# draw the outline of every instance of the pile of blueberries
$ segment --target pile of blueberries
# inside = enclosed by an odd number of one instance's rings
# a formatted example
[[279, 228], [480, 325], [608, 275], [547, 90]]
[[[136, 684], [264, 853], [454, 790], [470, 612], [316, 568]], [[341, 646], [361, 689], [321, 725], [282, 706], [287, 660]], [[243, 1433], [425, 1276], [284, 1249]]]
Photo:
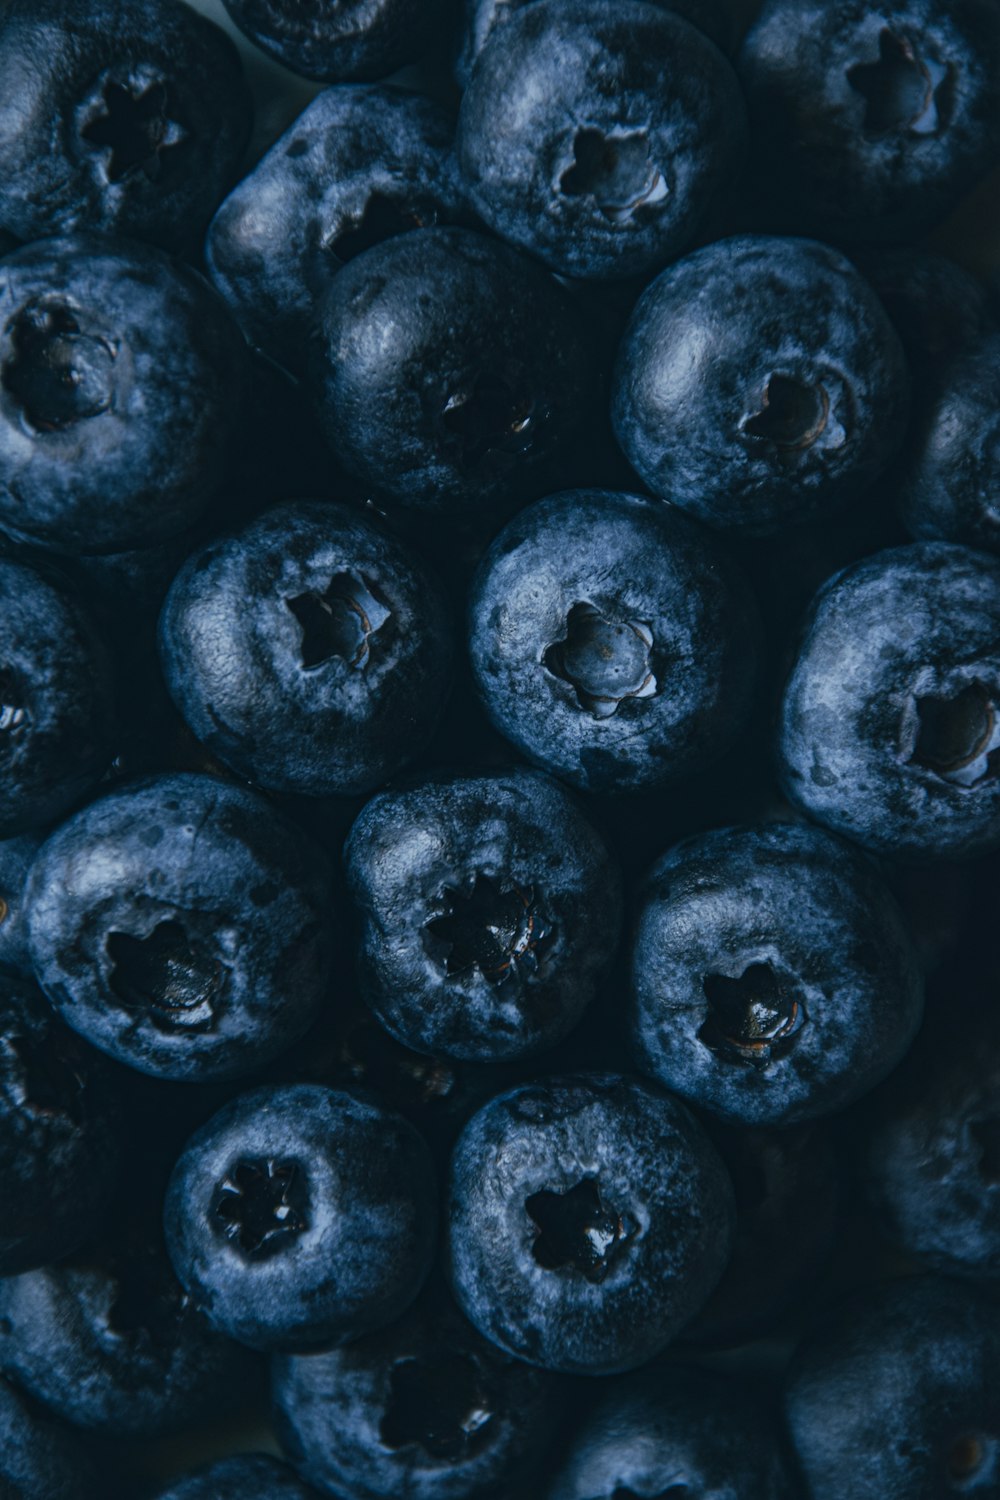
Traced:
[[260, 77], [324, 84], [265, 154], [251, 150], [252, 100], [232, 37], [181, 0], [5, 0], [0, 7], [0, 1500], [939, 1500], [1000, 1496], [1000, 296], [927, 245], [927, 236], [1000, 161], [1000, 4], [995, 0], [766, 0], [756, 11], [722, 0], [224, 0]]

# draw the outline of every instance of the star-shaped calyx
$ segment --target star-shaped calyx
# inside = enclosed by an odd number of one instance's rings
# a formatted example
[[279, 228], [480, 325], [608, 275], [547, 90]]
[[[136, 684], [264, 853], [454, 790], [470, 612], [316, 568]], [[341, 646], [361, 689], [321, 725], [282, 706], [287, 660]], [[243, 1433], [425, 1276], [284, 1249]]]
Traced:
[[572, 605], [566, 619], [564, 638], [549, 645], [542, 660], [548, 671], [570, 684], [575, 690], [580, 705], [598, 719], [611, 717], [625, 700], [640, 700], [652, 697], [657, 691], [657, 683], [652, 667], [653, 635], [648, 623], [626, 618], [613, 618], [587, 601]]
[[103, 155], [108, 180], [114, 184], [139, 173], [153, 181], [161, 174], [166, 154], [184, 143], [189, 133], [171, 114], [167, 84], [162, 78], [138, 75], [122, 82], [108, 77], [93, 103], [80, 133], [86, 144]]

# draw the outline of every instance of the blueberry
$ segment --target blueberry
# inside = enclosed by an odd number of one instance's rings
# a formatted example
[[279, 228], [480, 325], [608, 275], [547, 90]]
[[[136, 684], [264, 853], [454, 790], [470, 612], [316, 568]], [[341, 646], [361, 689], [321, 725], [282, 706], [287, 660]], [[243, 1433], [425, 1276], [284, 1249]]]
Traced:
[[867, 1195], [887, 1236], [905, 1252], [944, 1272], [981, 1277], [1000, 1277], [1000, 1031], [990, 1002], [976, 1011], [945, 1004], [879, 1102], [878, 1110], [866, 1123], [862, 1160]]
[[907, 410], [907, 373], [901, 346], [879, 301], [858, 273], [840, 253], [813, 241], [747, 236], [714, 242], [667, 269], [640, 298], [618, 350], [612, 417], [619, 443], [633, 467], [655, 493], [713, 525], [759, 536], [792, 522], [824, 516], [879, 476], [903, 440]]
[[461, 103], [456, 148], [474, 205], [491, 229], [569, 277], [621, 278], [654, 269], [682, 251], [700, 229], [713, 198], [729, 184], [744, 152], [745, 114], [736, 78], [722, 55], [699, 31], [667, 10], [629, 0], [537, 0], [518, 9], [486, 40]]
[[0, 1201], [4, 1204], [0, 1236], [0, 1278], [68, 1255], [98, 1229], [115, 1188], [121, 1162], [121, 1120], [115, 1080], [111, 1068], [58, 1021], [35, 986], [4, 977], [0, 979]]
[[437, 1191], [431, 1160], [422, 1138], [405, 1120], [351, 1095], [318, 1086], [260, 1087], [225, 1106], [191, 1139], [172, 1175], [164, 1207], [167, 1244], [178, 1278], [215, 1327], [255, 1349], [293, 1351], [337, 1345], [398, 1318], [417, 1294], [430, 1266], [436, 1229]]
[[0, 1494], [7, 1500], [84, 1500], [96, 1492], [96, 1476], [92, 1473], [90, 1464], [73, 1440], [53, 1423], [36, 1416], [8, 1384], [0, 1381]]
[[756, 676], [757, 622], [743, 579], [718, 551], [712, 539], [675, 510], [653, 500], [595, 489], [555, 495], [521, 513], [497, 536], [474, 581], [470, 602], [470, 653], [478, 690], [492, 722], [528, 759], [589, 791], [630, 791], [674, 780], [715, 760], [737, 736], [750, 708]]
[[222, 30], [176, 0], [10, 0], [0, 20], [0, 224], [24, 241], [84, 229], [125, 234], [172, 249], [192, 250], [234, 176], [250, 132], [252, 108], [236, 50]]
[[436, 1286], [403, 1319], [344, 1348], [318, 1355], [280, 1358], [274, 1363], [274, 1390], [282, 1441], [304, 1475], [326, 1493], [364, 1500], [464, 1500], [468, 1496], [492, 1495], [531, 1480], [555, 1430], [555, 1378], [499, 1351], [476, 1333]]
[[223, 1458], [173, 1481], [156, 1493], [155, 1500], [317, 1500], [315, 1492], [309, 1488], [284, 1464], [263, 1452]]
[[199, 518], [222, 481], [240, 414], [246, 373], [245, 345], [224, 303], [200, 278], [150, 247], [85, 234], [29, 245], [0, 260], [0, 524], [12, 533], [62, 552], [114, 552], [154, 544], [186, 529]]
[[901, 492], [901, 512], [904, 525], [913, 537], [950, 541], [1000, 553], [1000, 332], [989, 332], [968, 344], [951, 362], [926, 392], [917, 414]]
[[326, 82], [384, 77], [413, 60], [436, 34], [443, 20], [444, 0], [346, 0], [342, 3], [316, 3], [300, 0], [222, 0], [235, 25], [261, 49], [293, 72]]
[[279, 1053], [307, 1029], [325, 995], [334, 949], [332, 893], [327, 862], [307, 837], [254, 793], [202, 775], [166, 775], [123, 786], [77, 814], [46, 841], [31, 872], [27, 899], [30, 949], [41, 986], [70, 1026], [103, 1052], [157, 1077], [194, 1080], [237, 1077]]
[[590, 1406], [547, 1493], [548, 1500], [620, 1500], [626, 1496], [657, 1496], [661, 1500], [680, 1500], [695, 1495], [730, 1500], [790, 1500], [795, 1492], [780, 1449], [776, 1425], [765, 1404], [729, 1377], [705, 1370], [682, 1366], [640, 1371], [604, 1386]]
[[880, 552], [845, 569], [826, 584], [813, 603], [786, 687], [781, 712], [779, 751], [787, 795], [811, 817], [877, 851], [909, 858], [952, 857], [983, 852], [1000, 844], [1000, 721], [995, 704], [1000, 704], [1000, 562], [959, 546], [927, 542]]
[[449, 1216], [451, 1277], [461, 1309], [485, 1337], [528, 1362], [568, 1373], [600, 1375], [627, 1370], [658, 1354], [702, 1306], [724, 1269], [732, 1240], [733, 1196], [726, 1170], [703, 1130], [678, 1102], [644, 1081], [610, 1074], [579, 1074], [523, 1085], [495, 1098], [472, 1118], [460, 1139], [453, 1157]]
[[911, 247], [878, 247], [856, 252], [851, 256], [880, 298], [903, 344], [909, 362], [920, 378], [917, 391], [929, 376], [933, 376], [969, 344], [995, 326], [986, 289], [972, 273], [943, 255]]
[[168, 689], [190, 727], [207, 748], [239, 773], [267, 788], [316, 796], [364, 792], [384, 781], [420, 750], [435, 728], [451, 681], [452, 629], [441, 589], [408, 550], [355, 511], [323, 502], [277, 506], [235, 536], [213, 542], [192, 556], [171, 587], [160, 621], [161, 660]]
[[992, 0], [900, 0], [888, 7], [871, 0], [768, 0], [744, 42], [738, 65], [750, 110], [754, 194], [779, 221], [844, 240], [898, 239], [915, 235], [942, 216], [994, 164], [1000, 144], [1000, 13]]
[[[498, 27], [504, 25], [529, 0], [464, 0], [463, 23], [459, 49], [455, 61], [455, 76], [461, 88], [466, 88], [479, 55]], [[706, 35], [723, 51], [730, 50], [735, 29], [734, 7], [730, 0], [651, 0], [660, 8], [676, 13]]]
[[996, 1495], [1000, 1482], [1000, 1403], [995, 1376], [1000, 1353], [1000, 1317], [995, 1305], [960, 1283], [919, 1276], [869, 1288], [835, 1313], [798, 1355], [788, 1376], [785, 1414], [811, 1500], [942, 1500], [950, 1495]]
[[11, 559], [0, 558], [0, 621], [3, 643], [0, 653], [0, 765], [4, 771], [0, 789], [0, 838], [53, 822], [96, 785], [112, 758], [115, 727], [115, 697], [111, 666], [103, 644], [85, 610], [72, 595], [34, 569]]
[[568, 295], [520, 253], [470, 230], [443, 227], [399, 235], [357, 256], [335, 276], [321, 305], [313, 359], [313, 394], [325, 435], [345, 467], [389, 504], [452, 517], [541, 492], [586, 426], [596, 395], [596, 370], [587, 331]]
[[338, 269], [364, 251], [399, 233], [469, 218], [451, 147], [454, 125], [446, 110], [424, 97], [395, 88], [342, 85], [320, 93], [220, 207], [209, 229], [206, 253], [213, 280], [255, 342], [291, 368], [302, 366], [316, 301]]
[[70, 1261], [0, 1280], [0, 1369], [45, 1406], [76, 1426], [108, 1438], [150, 1438], [183, 1430], [210, 1414], [221, 1420], [244, 1402], [258, 1374], [255, 1357], [212, 1331], [175, 1279], [157, 1233], [148, 1226], [144, 1208], [122, 1224], [112, 1220], [106, 1237]]
[[0, 973], [32, 978], [34, 973], [29, 953], [24, 897], [29, 872], [42, 840], [38, 834], [20, 836], [0, 841]]
[[397, 792], [383, 792], [369, 803], [353, 827], [345, 852], [349, 882], [362, 918], [361, 971], [363, 993], [378, 1018], [398, 1039], [420, 1051], [468, 1060], [500, 1061], [561, 1041], [579, 1019], [606, 974], [616, 947], [621, 920], [621, 880], [602, 843], [566, 792], [537, 773], [517, 770], [503, 775], [438, 777]]
[[713, 831], [684, 841], [666, 854], [650, 872], [637, 922], [632, 958], [634, 1040], [643, 1069], [665, 1085], [724, 1119], [748, 1125], [784, 1125], [840, 1110], [877, 1084], [899, 1061], [919, 1028], [923, 1002], [922, 976], [911, 940], [895, 901], [865, 857], [821, 830], [778, 823]]

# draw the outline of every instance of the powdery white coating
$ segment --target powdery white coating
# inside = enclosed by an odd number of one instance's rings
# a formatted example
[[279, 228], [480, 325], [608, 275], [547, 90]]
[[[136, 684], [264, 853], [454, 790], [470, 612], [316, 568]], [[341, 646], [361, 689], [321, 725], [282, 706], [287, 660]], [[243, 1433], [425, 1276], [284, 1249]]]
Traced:
[[[606, 1375], [637, 1367], [661, 1351], [704, 1302], [723, 1271], [731, 1248], [734, 1212], [732, 1187], [720, 1159], [700, 1126], [681, 1104], [648, 1082], [610, 1074], [580, 1074], [523, 1085], [493, 1099], [470, 1120], [456, 1147], [452, 1164], [449, 1215], [450, 1276], [459, 1305], [483, 1335], [528, 1362], [568, 1373]], [[541, 1192], [565, 1194], [584, 1180], [596, 1181], [603, 1205], [631, 1231], [618, 1249], [602, 1281], [589, 1280], [574, 1264], [543, 1267], [533, 1253], [539, 1227], [526, 1208], [526, 1200]]]
[[[428, 1149], [419, 1133], [401, 1117], [341, 1091], [305, 1084], [261, 1087], [227, 1104], [190, 1140], [171, 1177], [163, 1210], [167, 1245], [178, 1278], [214, 1327], [253, 1348], [284, 1351], [331, 1347], [399, 1317], [419, 1291], [432, 1261], [436, 1233], [437, 1189]], [[293, 1171], [286, 1200], [301, 1227], [251, 1250], [225, 1232], [228, 1222], [218, 1216], [219, 1193], [243, 1162]]]
[[[571, 796], [546, 777], [525, 770], [500, 775], [437, 778], [404, 790], [381, 793], [368, 804], [352, 828], [345, 851], [348, 879], [362, 919], [360, 963], [363, 994], [381, 1022], [402, 1042], [421, 1051], [487, 1062], [516, 1057], [561, 1040], [579, 1019], [605, 975], [617, 947], [622, 910], [620, 876], [595, 830], [584, 820]], [[469, 895], [484, 876], [501, 890], [521, 892], [532, 926], [525, 948], [500, 979], [486, 977], [479, 967], [449, 972], [447, 942], [436, 941], [427, 924], [462, 908], [462, 894]]]
[[[642, 1068], [664, 1085], [727, 1120], [748, 1125], [783, 1125], [840, 1110], [872, 1088], [898, 1063], [917, 1033], [923, 1010], [923, 978], [912, 941], [895, 900], [867, 858], [821, 830], [791, 823], [713, 831], [682, 842], [656, 863], [647, 880], [632, 950], [632, 1032]], [[737, 981], [754, 965], [766, 965], [799, 1006], [799, 1030], [774, 1044], [765, 1066], [719, 1045], [711, 1026], [712, 1012], [705, 989], [708, 975]]]
[[[1000, 1471], [1000, 1418], [995, 1377], [1000, 1359], [1000, 1314], [993, 1302], [962, 1284], [932, 1277], [912, 1277], [866, 1289], [846, 1304], [804, 1345], [788, 1372], [785, 1397], [786, 1421], [812, 1500], [942, 1500], [943, 1495], [995, 1493]], [[962, 1483], [949, 1474], [955, 1457], [967, 1457], [969, 1440], [981, 1444], [982, 1462]]]
[[825, 585], [810, 608], [797, 658], [784, 688], [778, 745], [783, 783], [788, 796], [814, 819], [877, 852], [909, 858], [954, 857], [989, 851], [1000, 843], [1000, 778], [988, 766], [974, 785], [962, 785], [915, 759], [920, 724], [918, 699], [950, 699], [976, 685], [986, 702], [1000, 705], [1000, 562], [986, 554], [942, 543], [927, 542], [878, 553], [844, 569]]
[[[717, 549], [713, 538], [677, 511], [655, 500], [603, 490], [575, 490], [550, 497], [520, 513], [494, 541], [479, 567], [470, 595], [469, 650], [479, 693], [496, 728], [531, 760], [587, 791], [631, 791], [672, 781], [708, 765], [730, 746], [748, 714], [755, 686], [759, 626], [743, 577]], [[613, 624], [636, 625], [650, 637], [646, 691], [621, 700], [613, 712], [597, 714], [581, 700], [577, 688], [545, 662], [550, 648], [566, 640], [572, 612], [579, 605], [594, 609]]]

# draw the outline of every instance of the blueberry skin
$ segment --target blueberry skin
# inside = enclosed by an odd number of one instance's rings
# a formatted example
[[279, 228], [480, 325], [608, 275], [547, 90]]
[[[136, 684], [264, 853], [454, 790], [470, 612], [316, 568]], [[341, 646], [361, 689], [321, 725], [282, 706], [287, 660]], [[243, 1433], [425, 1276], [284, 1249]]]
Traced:
[[349, 508], [320, 502], [277, 506], [235, 536], [212, 542], [189, 559], [170, 589], [160, 620], [160, 658], [167, 686], [181, 714], [204, 745], [239, 774], [268, 789], [314, 796], [364, 793], [383, 782], [417, 754], [433, 733], [450, 687], [453, 647], [451, 619], [441, 588], [405, 546]]
[[943, 369], [955, 355], [996, 326], [985, 287], [972, 273], [943, 255], [910, 246], [875, 247], [852, 253], [852, 259], [878, 295], [904, 347], [908, 362], [919, 378], [915, 393], [920, 396], [924, 383]]
[[5, 1500], [84, 1500], [96, 1491], [95, 1477], [88, 1461], [70, 1437], [54, 1424], [38, 1417], [31, 1412], [12, 1388], [0, 1380], [0, 1495]]
[[176, 1480], [158, 1492], [154, 1500], [317, 1500], [316, 1492], [304, 1484], [289, 1467], [267, 1454], [258, 1453], [223, 1458]]
[[1000, 332], [988, 332], [955, 357], [926, 396], [916, 419], [900, 496], [900, 514], [908, 532], [917, 539], [938, 539], [1000, 553], [1000, 388]]
[[792, 823], [716, 830], [682, 842], [655, 864], [645, 887], [632, 949], [632, 1038], [641, 1067], [662, 1084], [722, 1118], [746, 1125], [786, 1125], [840, 1110], [872, 1088], [898, 1063], [917, 1033], [923, 1010], [923, 979], [913, 943], [894, 899], [867, 858], [821, 830]]
[[885, 1234], [908, 1255], [946, 1273], [984, 1278], [1000, 1277], [1000, 1179], [997, 1174], [998, 1126], [1000, 1115], [1000, 1029], [988, 1005], [972, 1017], [963, 1009], [936, 1019], [887, 1090], [865, 1132], [862, 1165], [865, 1190]]
[[10, 533], [63, 553], [117, 552], [154, 545], [197, 521], [223, 480], [248, 378], [246, 345], [224, 303], [202, 279], [151, 247], [82, 234], [29, 245], [0, 260], [0, 524]]
[[192, 252], [235, 176], [251, 130], [252, 105], [235, 46], [220, 28], [175, 0], [11, 0], [0, 19], [0, 224], [24, 241], [86, 229], [132, 236], [177, 251]]
[[624, 278], [654, 269], [685, 249], [703, 224], [710, 203], [731, 180], [743, 156], [746, 125], [744, 107], [735, 76], [722, 54], [698, 30], [667, 10], [629, 0], [536, 0], [513, 13], [489, 38], [477, 60], [460, 108], [456, 150], [473, 204], [489, 227], [567, 277]]
[[739, 732], [748, 713], [755, 688], [759, 626], [746, 584], [708, 535], [674, 509], [650, 499], [602, 490], [575, 490], [549, 497], [519, 514], [496, 538], [473, 580], [469, 610], [469, 651], [479, 694], [495, 728], [532, 761], [586, 791], [630, 792], [678, 779], [721, 755]]
[[820, 590], [807, 617], [798, 654], [784, 689], [777, 750], [786, 794], [812, 818], [879, 853], [914, 859], [962, 857], [985, 852], [1000, 844], [1000, 782], [993, 771], [996, 703], [1000, 696], [1000, 563], [985, 554], [942, 543], [925, 542], [879, 552], [841, 571]]
[[1000, 1319], [995, 1305], [964, 1285], [932, 1277], [915, 1277], [865, 1289], [800, 1350], [788, 1375], [785, 1400], [786, 1418], [811, 1500], [938, 1500], [953, 1494], [996, 1495], [1000, 1481], [1000, 1406], [995, 1377], [1000, 1351]]
[[325, 1493], [365, 1500], [458, 1500], [503, 1492], [534, 1477], [556, 1430], [556, 1377], [511, 1358], [480, 1337], [436, 1286], [427, 1291], [403, 1319], [344, 1348], [318, 1355], [278, 1358], [273, 1365], [278, 1426], [283, 1445], [306, 1477]]
[[253, 43], [294, 73], [325, 82], [374, 79], [386, 76], [417, 57], [421, 50], [435, 37], [444, 17], [444, 0], [347, 0], [346, 4], [301, 5], [300, 0], [222, 0], [233, 22]]
[[0, 1277], [13, 1275], [69, 1254], [98, 1229], [116, 1186], [121, 1162], [122, 1119], [116, 1081], [111, 1067], [62, 1025], [35, 986], [4, 977], [0, 979], [0, 1200], [4, 1204], [0, 1235]]
[[176, 1282], [162, 1247], [153, 1239], [116, 1225], [109, 1239], [86, 1256], [0, 1280], [0, 1369], [37, 1400], [71, 1424], [102, 1437], [138, 1439], [166, 1436], [205, 1420], [207, 1412], [220, 1420], [246, 1401], [258, 1374], [255, 1356], [212, 1331]]
[[168, 1251], [179, 1279], [214, 1327], [254, 1349], [295, 1352], [341, 1344], [399, 1317], [416, 1296], [431, 1264], [436, 1233], [437, 1187], [429, 1152], [420, 1134], [402, 1118], [347, 1093], [312, 1085], [258, 1088], [226, 1105], [192, 1138], [174, 1169], [165, 1199], [164, 1220]]
[[18, 836], [0, 841], [0, 973], [30, 979], [34, 974], [29, 952], [25, 909], [25, 892], [30, 869], [42, 841], [40, 834]]
[[774, 219], [837, 241], [910, 240], [939, 219], [993, 166], [1000, 146], [1000, 14], [992, 0], [893, 0], [887, 5], [864, 0], [768, 0], [744, 40], [737, 64], [750, 112], [753, 191]]
[[[498, 27], [505, 25], [529, 0], [464, 0], [462, 32], [454, 67], [455, 78], [460, 88], [467, 88], [475, 64], [487, 41], [491, 39]], [[654, 5], [678, 15], [702, 32], [724, 52], [730, 51], [735, 31], [735, 16], [731, 0], [650, 0]]]
[[714, 1500], [791, 1500], [795, 1492], [779, 1447], [777, 1431], [764, 1405], [731, 1378], [692, 1366], [642, 1370], [603, 1386], [579, 1428], [547, 1494], [547, 1500], [612, 1500], [617, 1495], [703, 1495]]
[[824, 517], [879, 477], [903, 440], [908, 406], [908, 375], [901, 345], [877, 297], [847, 259], [831, 248], [808, 240], [743, 235], [708, 245], [665, 270], [640, 298], [622, 340], [615, 368], [612, 417], [618, 442], [632, 466], [653, 492], [711, 525], [753, 536], [767, 535], [794, 522]]
[[337, 944], [329, 864], [309, 839], [258, 795], [205, 775], [160, 775], [121, 787], [77, 814], [47, 839], [31, 872], [27, 900], [30, 950], [39, 982], [64, 1020], [94, 1046], [139, 1071], [156, 1077], [199, 1081], [239, 1077], [280, 1053], [306, 1031], [324, 998]]
[[595, 355], [579, 311], [560, 287], [519, 252], [468, 229], [439, 227], [397, 236], [357, 257], [334, 277], [320, 309], [312, 362], [311, 391], [321, 426], [343, 466], [377, 493], [387, 505], [455, 517], [540, 492], [580, 437], [597, 395]]
[[374, 797], [355, 822], [345, 847], [347, 878], [361, 920], [360, 973], [363, 995], [382, 1024], [399, 1040], [417, 1050], [470, 1061], [492, 1062], [521, 1056], [562, 1040], [579, 1020], [605, 976], [617, 946], [622, 916], [621, 878], [602, 841], [563, 788], [534, 772], [515, 770], [502, 775], [441, 777]]
[[461, 1309], [485, 1337], [527, 1362], [571, 1374], [604, 1375], [632, 1369], [658, 1354], [701, 1307], [724, 1269], [732, 1243], [733, 1190], [721, 1161], [701, 1127], [680, 1103], [643, 1080], [609, 1074], [578, 1074], [523, 1085], [495, 1098], [474, 1116], [459, 1139], [452, 1161], [449, 1216], [451, 1281]]
[[108, 654], [85, 610], [71, 594], [50, 583], [40, 572], [12, 559], [0, 558], [0, 623], [4, 640], [0, 684], [0, 837], [6, 838], [53, 822], [96, 785], [112, 758], [115, 730], [115, 689]]
[[213, 281], [255, 343], [293, 370], [302, 366], [317, 299], [340, 268], [364, 250], [396, 234], [441, 223], [460, 223], [470, 217], [452, 150], [454, 124], [447, 111], [423, 96], [390, 87], [343, 85], [321, 92], [221, 205], [207, 233], [206, 256]]

